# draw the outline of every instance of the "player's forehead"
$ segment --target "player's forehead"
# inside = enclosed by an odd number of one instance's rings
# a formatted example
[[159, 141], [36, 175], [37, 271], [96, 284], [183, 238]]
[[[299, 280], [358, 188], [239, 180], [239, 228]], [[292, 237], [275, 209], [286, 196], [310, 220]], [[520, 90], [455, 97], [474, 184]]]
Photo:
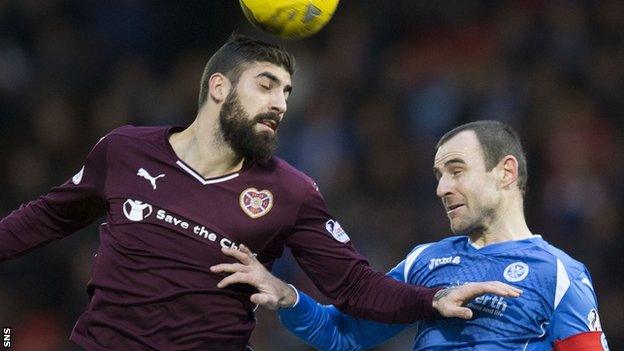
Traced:
[[437, 149], [434, 160], [434, 168], [442, 168], [449, 160], [461, 160], [465, 163], [469, 164], [475, 162], [479, 162], [482, 158], [481, 146], [475, 132], [470, 130], [466, 130], [459, 133], [452, 137], [444, 143]]
[[291, 76], [287, 70], [283, 67], [269, 62], [257, 61], [245, 64], [241, 72], [241, 80], [265, 78], [269, 77], [273, 77], [277, 79], [281, 85], [292, 85], [291, 80]]

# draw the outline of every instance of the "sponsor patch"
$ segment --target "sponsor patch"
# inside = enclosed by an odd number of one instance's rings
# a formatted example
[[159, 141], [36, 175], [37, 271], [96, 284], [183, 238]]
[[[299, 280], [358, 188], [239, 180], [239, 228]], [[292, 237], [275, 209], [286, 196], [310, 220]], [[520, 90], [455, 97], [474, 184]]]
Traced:
[[128, 199], [123, 203], [123, 210], [125, 217], [131, 221], [136, 222], [141, 221], [146, 218], [152, 213], [153, 209], [151, 205], [138, 200]]
[[81, 181], [83, 176], [84, 170], [84, 166], [83, 166], [78, 173], [73, 176], [72, 179], [72, 183], [76, 185], [78, 185]]
[[326, 230], [338, 241], [342, 243], [347, 243], [350, 239], [349, 237], [338, 222], [332, 219], [331, 219], [326, 222], [325, 227], [326, 225]]
[[459, 256], [447, 256], [449, 257], [435, 258], [431, 259], [429, 263], [428, 267], [430, 270], [437, 267], [441, 265], [453, 264], [457, 265], [461, 263], [461, 257]]
[[260, 191], [255, 188], [249, 188], [243, 191], [242, 191], [239, 197], [239, 203], [241, 208], [245, 214], [254, 219], [266, 215], [272, 208], [274, 200], [273, 194], [269, 191], [265, 189]]
[[598, 313], [596, 309], [591, 309], [587, 316], [588, 324], [590, 332], [591, 331], [602, 331], [602, 329], [600, 319]]

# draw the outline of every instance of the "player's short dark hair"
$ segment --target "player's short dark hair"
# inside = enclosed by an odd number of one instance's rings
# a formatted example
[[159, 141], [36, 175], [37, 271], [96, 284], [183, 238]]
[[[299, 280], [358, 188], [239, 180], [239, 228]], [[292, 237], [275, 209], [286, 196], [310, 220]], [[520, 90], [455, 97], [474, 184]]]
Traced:
[[244, 35], [233, 33], [222, 47], [218, 49], [209, 60], [206, 65], [203, 72], [200, 84], [200, 90], [198, 102], [198, 107], [201, 108], [208, 97], [209, 83], [210, 76], [218, 72], [228, 77], [233, 84], [237, 83], [240, 76], [246, 65], [256, 62], [268, 62], [284, 68], [292, 76], [294, 72], [294, 57], [282, 47], [266, 42], [254, 39]]
[[526, 193], [528, 176], [527, 169], [527, 165], [525, 153], [519, 137], [515, 131], [510, 126], [498, 121], [482, 120], [461, 125], [453, 129], [440, 138], [437, 144], [436, 149], [437, 149], [457, 134], [463, 131], [474, 131], [483, 151], [486, 170], [491, 171], [505, 156], [510, 155], [514, 156], [518, 162], [518, 174], [517, 185], [523, 195]]

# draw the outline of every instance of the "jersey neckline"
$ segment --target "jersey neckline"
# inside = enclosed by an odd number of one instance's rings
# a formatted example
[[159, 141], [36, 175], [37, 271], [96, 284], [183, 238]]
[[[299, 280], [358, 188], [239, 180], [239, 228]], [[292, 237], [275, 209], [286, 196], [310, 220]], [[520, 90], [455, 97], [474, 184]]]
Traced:
[[465, 236], [465, 240], [466, 250], [474, 253], [491, 254], [503, 252], [520, 249], [526, 247], [533, 246], [537, 245], [539, 241], [543, 240], [541, 235], [535, 234], [530, 237], [524, 239], [503, 241], [503, 242], [489, 244], [480, 248], [475, 247], [468, 236]]
[[203, 176], [189, 165], [183, 160], [179, 158], [169, 141], [169, 137], [174, 133], [180, 132], [186, 129], [188, 127], [178, 126], [173, 126], [166, 128], [163, 134], [163, 141], [170, 156], [174, 159], [177, 166], [183, 171], [191, 176], [203, 185], [207, 185], [212, 184], [225, 182], [237, 178], [249, 168], [250, 168], [253, 163], [245, 160], [241, 169], [235, 172], [229, 173], [221, 176], [208, 178], [203, 177]]

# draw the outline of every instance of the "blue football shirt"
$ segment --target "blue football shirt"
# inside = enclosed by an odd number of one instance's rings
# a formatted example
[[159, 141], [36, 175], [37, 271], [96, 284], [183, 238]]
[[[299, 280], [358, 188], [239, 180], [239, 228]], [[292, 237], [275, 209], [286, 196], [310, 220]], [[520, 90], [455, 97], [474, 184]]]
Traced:
[[[396, 279], [408, 283], [433, 287], [461, 285], [470, 282], [498, 280], [524, 290], [520, 298], [507, 298], [486, 294], [475, 299], [467, 305], [475, 312], [472, 320], [468, 321], [454, 318], [423, 321], [418, 323], [413, 350], [471, 350], [475, 349], [494, 350], [551, 350], [555, 342], [583, 332], [601, 331], [596, 299], [589, 273], [583, 264], [571, 258], [565, 253], [544, 241], [541, 236], [535, 235], [528, 239], [498, 243], [476, 248], [466, 236], [454, 236], [438, 242], [416, 246], [408, 256], [388, 273]], [[280, 310], [280, 319], [290, 331], [321, 350], [359, 350], [369, 348], [390, 338], [410, 325], [385, 324], [353, 318], [342, 313], [332, 306], [322, 306], [304, 294], [300, 294], [300, 300], [294, 308]], [[604, 349], [609, 349], [603, 333], [602, 344]]]

